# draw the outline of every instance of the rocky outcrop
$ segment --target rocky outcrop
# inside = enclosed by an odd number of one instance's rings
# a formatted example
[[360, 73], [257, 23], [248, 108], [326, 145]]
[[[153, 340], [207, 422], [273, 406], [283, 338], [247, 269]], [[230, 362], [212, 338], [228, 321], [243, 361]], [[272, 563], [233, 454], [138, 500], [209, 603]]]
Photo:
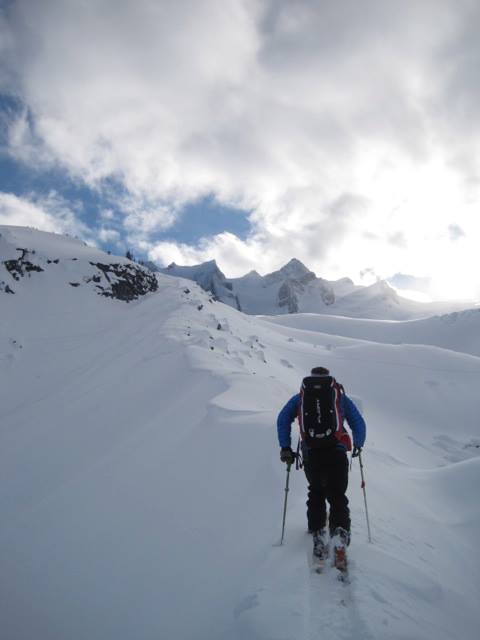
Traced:
[[44, 269], [30, 261], [27, 256], [35, 254], [35, 251], [30, 251], [23, 248], [17, 248], [17, 251], [21, 252], [20, 258], [7, 260], [3, 262], [4, 266], [14, 279], [18, 281], [25, 276], [29, 276], [31, 272], [43, 272]]
[[[92, 282], [98, 295], [128, 302], [159, 289], [156, 275], [149, 270], [133, 262], [123, 263], [109, 263], [88, 261], [83, 268], [79, 264], [75, 279], [66, 281], [71, 287], [76, 288]], [[78, 258], [74, 257], [62, 260], [37, 256], [34, 250], [23, 248], [16, 248], [20, 253], [19, 257], [6, 260], [1, 263], [14, 281], [19, 282], [25, 277], [30, 277], [32, 273], [42, 273], [52, 268], [56, 269], [67, 262], [77, 262]], [[15, 290], [6, 281], [0, 280], [0, 292], [14, 294]], [[95, 272], [91, 275], [91, 267], [96, 268]]]
[[106, 264], [98, 262], [89, 262], [98, 269], [98, 273], [87, 280], [97, 283], [95, 286], [99, 295], [124, 301], [129, 302], [158, 289], [158, 282], [156, 276], [152, 273], [141, 267], [133, 263], [128, 264], [110, 263]]
[[13, 294], [15, 293], [15, 291], [11, 289], [11, 288], [8, 284], [3, 281], [0, 281], [0, 291], [3, 292]]

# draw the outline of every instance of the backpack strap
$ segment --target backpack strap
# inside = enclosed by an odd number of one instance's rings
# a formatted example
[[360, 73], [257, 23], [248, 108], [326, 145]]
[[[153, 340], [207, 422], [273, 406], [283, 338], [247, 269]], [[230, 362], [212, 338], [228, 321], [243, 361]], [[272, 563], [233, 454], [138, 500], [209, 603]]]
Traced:
[[303, 420], [303, 409], [304, 395], [304, 391], [303, 382], [300, 391], [300, 401], [298, 407], [298, 412], [297, 417], [299, 425], [300, 437], [301, 441], [305, 440], [305, 434]]
[[335, 381], [334, 380], [336, 396], [335, 401], [335, 406], [337, 422], [337, 429], [335, 434], [340, 443], [344, 445], [347, 451], [352, 451], [352, 443], [351, 438], [344, 425], [343, 415], [341, 409], [341, 400], [345, 393], [343, 385]]
[[335, 398], [335, 403], [334, 401], [336, 416], [336, 426], [337, 424], [336, 432], [338, 433], [344, 431], [343, 422], [343, 415], [341, 409], [341, 397], [345, 394], [344, 387], [333, 378], [332, 379], [332, 386], [334, 390]]
[[301, 439], [299, 438], [298, 440], [296, 454], [296, 470], [302, 469], [303, 467], [303, 458], [301, 444]]

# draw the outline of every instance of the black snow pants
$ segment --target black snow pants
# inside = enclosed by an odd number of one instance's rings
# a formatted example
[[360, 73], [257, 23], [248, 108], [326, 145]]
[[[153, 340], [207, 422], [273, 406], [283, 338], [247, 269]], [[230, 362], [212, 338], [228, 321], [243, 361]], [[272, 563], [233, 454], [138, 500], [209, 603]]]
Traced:
[[330, 507], [328, 524], [331, 535], [336, 528], [341, 527], [350, 533], [350, 514], [346, 492], [348, 484], [348, 459], [344, 448], [335, 448], [326, 450], [310, 449], [304, 452], [304, 469], [308, 482], [307, 518], [309, 531], [315, 531], [325, 528], [327, 523], [327, 513], [326, 500]]

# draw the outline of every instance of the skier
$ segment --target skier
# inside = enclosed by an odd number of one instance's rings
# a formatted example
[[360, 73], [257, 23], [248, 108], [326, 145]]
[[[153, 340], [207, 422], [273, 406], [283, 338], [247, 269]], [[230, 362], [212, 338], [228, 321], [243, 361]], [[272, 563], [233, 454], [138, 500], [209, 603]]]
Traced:
[[357, 457], [365, 442], [366, 430], [365, 422], [354, 403], [330, 374], [329, 370], [322, 366], [311, 369], [311, 375], [303, 379], [301, 391], [287, 402], [278, 415], [277, 428], [281, 461], [291, 465], [296, 459], [291, 447], [291, 425], [297, 417], [299, 421], [304, 471], [308, 482], [307, 519], [309, 533], [313, 534], [313, 553], [316, 560], [323, 561], [328, 554], [327, 517], [326, 500], [329, 504], [328, 529], [335, 553], [334, 562], [338, 569], [346, 571], [345, 547], [350, 543], [350, 515], [346, 493], [348, 482], [348, 464], [347, 451], [351, 451], [351, 440], [342, 423], [346, 419], [353, 435], [353, 457]]

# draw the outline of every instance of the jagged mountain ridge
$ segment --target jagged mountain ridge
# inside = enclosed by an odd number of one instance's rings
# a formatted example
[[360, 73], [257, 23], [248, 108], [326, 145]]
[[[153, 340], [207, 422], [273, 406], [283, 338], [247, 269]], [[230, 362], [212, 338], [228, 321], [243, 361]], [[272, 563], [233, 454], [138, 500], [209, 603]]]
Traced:
[[194, 280], [205, 290], [210, 292], [219, 300], [250, 315], [273, 315], [291, 313], [315, 313], [375, 319], [406, 320], [447, 313], [465, 308], [463, 303], [421, 303], [403, 298], [385, 281], [381, 280], [369, 286], [355, 285], [351, 279], [346, 277], [333, 281], [319, 277], [299, 260], [294, 258], [281, 268], [264, 276], [252, 271], [239, 278], [227, 278], [214, 260], [192, 266], [180, 266], [173, 263], [159, 271], [168, 275]]
[[[329, 305], [335, 303], [335, 292], [333, 287], [336, 283], [319, 278], [297, 259], [294, 258], [278, 270], [263, 276], [254, 270], [239, 278], [226, 278], [214, 260], [193, 266], [180, 266], [173, 263], [159, 271], [168, 275], [187, 278], [195, 281], [205, 290], [210, 292], [219, 300], [248, 314], [297, 313], [300, 309], [300, 299], [307, 290], [315, 289], [315, 296], [321, 300], [322, 305]], [[350, 286], [351, 290], [355, 289], [353, 282], [347, 279], [338, 280], [339, 287], [346, 284]]]
[[197, 266], [179, 266], [172, 262], [166, 269], [159, 269], [159, 272], [177, 277], [189, 279], [194, 281], [201, 286], [202, 289], [213, 294], [215, 298], [239, 310], [242, 310], [239, 302], [233, 291], [233, 285], [226, 277], [217, 265], [215, 260], [212, 260]]

